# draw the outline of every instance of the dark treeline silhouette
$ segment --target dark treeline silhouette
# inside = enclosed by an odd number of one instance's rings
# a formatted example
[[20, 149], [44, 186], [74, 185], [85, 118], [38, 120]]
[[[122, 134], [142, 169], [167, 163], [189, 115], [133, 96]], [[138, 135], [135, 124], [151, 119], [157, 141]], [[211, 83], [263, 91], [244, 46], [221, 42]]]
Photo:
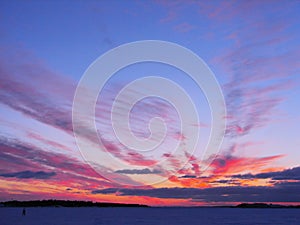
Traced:
[[[19, 201], [13, 200], [15, 201], [0, 202], [0, 207], [55, 207], [148, 207], [150, 206], [139, 204], [134, 204], [114, 203], [107, 203], [87, 201], [65, 200], [43, 200], [23, 201]], [[300, 208], [300, 205], [281, 205], [277, 204], [257, 203], [242, 203], [235, 206], [214, 206], [212, 207], [237, 208]], [[204, 206], [199, 206], [202, 207]], [[210, 206], [205, 206], [208, 207]]]
[[3, 207], [148, 207], [147, 205], [133, 204], [112, 203], [105, 203], [86, 201], [81, 201], [61, 200], [35, 200], [33, 201], [13, 201], [1, 202], [0, 205]]
[[240, 204], [234, 207], [239, 208], [300, 208], [300, 205], [294, 205], [296, 206], [290, 205], [286, 205], [274, 204], [258, 203], [244, 203]]

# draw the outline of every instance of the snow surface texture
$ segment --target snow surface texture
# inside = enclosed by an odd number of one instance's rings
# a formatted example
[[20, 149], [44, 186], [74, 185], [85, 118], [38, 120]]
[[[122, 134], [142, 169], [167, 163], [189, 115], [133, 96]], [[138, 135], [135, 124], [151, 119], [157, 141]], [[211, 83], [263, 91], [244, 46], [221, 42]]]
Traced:
[[26, 215], [22, 216], [22, 208], [0, 208], [0, 225], [76, 225], [132, 225], [136, 224], [141, 225], [180, 225], [197, 224], [201, 225], [232, 224], [238, 225], [239, 224], [247, 225], [260, 224], [260, 225], [267, 224], [300, 224], [300, 209], [249, 209], [227, 208], [26, 208]]

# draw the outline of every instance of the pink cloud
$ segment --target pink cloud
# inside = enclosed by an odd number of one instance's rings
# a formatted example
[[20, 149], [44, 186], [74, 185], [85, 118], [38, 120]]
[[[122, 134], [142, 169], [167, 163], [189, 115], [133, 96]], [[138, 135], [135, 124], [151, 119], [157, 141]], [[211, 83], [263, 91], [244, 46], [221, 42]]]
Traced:
[[72, 151], [69, 146], [64, 145], [60, 143], [59, 143], [56, 141], [49, 140], [44, 137], [41, 136], [35, 133], [30, 132], [29, 131], [27, 135], [29, 139], [30, 138], [31, 138], [39, 141], [54, 148], [58, 149], [62, 149], [64, 151]]
[[238, 173], [248, 171], [259, 171], [267, 166], [274, 161], [279, 159], [283, 157], [283, 155], [279, 155], [266, 157], [242, 157], [226, 155], [218, 155], [212, 162], [210, 166], [212, 170], [212, 174], [217, 175], [221, 175]]
[[[79, 189], [83, 192], [88, 192], [96, 188], [103, 187], [115, 187], [119, 185], [108, 180], [96, 172], [86, 163], [77, 159], [65, 155], [52, 152], [46, 152], [34, 146], [30, 145], [14, 140], [6, 140], [1, 139], [1, 150], [0, 155], [1, 167], [0, 172], [3, 174], [22, 173], [22, 171], [29, 171], [33, 174], [32, 179], [25, 179], [28, 184], [36, 182], [34, 186], [41, 185], [41, 188], [47, 187], [48, 185], [53, 186], [58, 188], [53, 195], [59, 194], [64, 195], [65, 191], [60, 189], [63, 187]], [[34, 173], [41, 171], [48, 171], [55, 174], [39, 184], [34, 180]], [[18, 182], [22, 182], [22, 178], [20, 176], [19, 178], [10, 176], [5, 177], [1, 175], [0, 179], [5, 183], [5, 180]], [[124, 175], [116, 174], [114, 175], [120, 178], [125, 177]], [[30, 195], [34, 196], [39, 194], [34, 192]], [[16, 190], [11, 189], [6, 191], [13, 192]], [[1, 195], [0, 198], [4, 198], [6, 196]], [[60, 194], [59, 190], [62, 191]]]
[[186, 22], [182, 22], [184, 23], [181, 23], [175, 26], [174, 29], [176, 32], [182, 33], [186, 33], [194, 29], [195, 27], [192, 25]]
[[[68, 132], [72, 130], [71, 117], [71, 104], [73, 92], [75, 90], [75, 86], [62, 76], [58, 75], [46, 68], [38, 62], [34, 63], [33, 58], [30, 63], [17, 57], [10, 59], [13, 63], [9, 62], [2, 56], [0, 59], [1, 68], [0, 79], [0, 102], [15, 110], [20, 112], [27, 116], [44, 123]], [[43, 87], [41, 90], [36, 87]]]
[[142, 166], [151, 166], [157, 163], [157, 161], [153, 159], [148, 158], [143, 155], [139, 153], [129, 149], [125, 146], [119, 143], [117, 144], [111, 141], [109, 141], [102, 139], [102, 143], [104, 144], [106, 151], [107, 151], [113, 155], [113, 156], [125, 161], [133, 165]]
[[161, 23], [167, 23], [173, 21], [177, 18], [177, 13], [174, 11], [169, 11], [167, 15], [165, 15], [167, 16], [161, 19], [160, 20]]

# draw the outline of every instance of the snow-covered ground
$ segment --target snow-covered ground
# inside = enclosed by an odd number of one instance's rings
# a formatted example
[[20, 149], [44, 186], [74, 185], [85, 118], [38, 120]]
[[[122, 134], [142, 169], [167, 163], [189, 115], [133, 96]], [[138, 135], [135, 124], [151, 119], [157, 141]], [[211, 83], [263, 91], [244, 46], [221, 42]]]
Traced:
[[177, 225], [182, 224], [186, 225], [205, 224], [209, 225], [222, 224], [250, 224], [273, 224], [300, 224], [300, 209], [249, 209], [227, 208], [26, 208], [26, 215], [22, 217], [22, 208], [0, 208], [0, 225], [75, 225], [131, 225], [135, 224], [142, 225]]

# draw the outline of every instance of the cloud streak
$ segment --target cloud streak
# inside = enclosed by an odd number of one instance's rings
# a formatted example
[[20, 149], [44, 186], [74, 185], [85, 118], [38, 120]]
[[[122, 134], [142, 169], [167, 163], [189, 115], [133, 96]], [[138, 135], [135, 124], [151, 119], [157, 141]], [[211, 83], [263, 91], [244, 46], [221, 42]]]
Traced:
[[[114, 193], [120, 196], [145, 196], [161, 198], [189, 199], [192, 201], [213, 202], [300, 202], [300, 182], [296, 182], [294, 183], [285, 183], [278, 185], [274, 187], [265, 187], [261, 186], [253, 187], [240, 187], [236, 186], [232, 187], [221, 187], [200, 189], [194, 188], [167, 188], [145, 189], [120, 189], [114, 188], [99, 190], [93, 190], [91, 194], [112, 194]], [[293, 195], [289, 194], [293, 192]]]
[[[0, 57], [0, 66], [1, 70], [0, 75], [0, 102], [21, 113], [33, 119], [68, 132], [72, 131], [71, 114], [71, 102], [75, 87], [72, 81], [52, 71], [31, 56], [28, 56], [28, 60], [22, 59], [16, 55], [6, 58], [2, 54]], [[36, 89], [42, 85], [43, 89]], [[15, 63], [6, 62], [10, 60]], [[44, 80], [47, 80], [46, 85]]]
[[[47, 181], [57, 186], [67, 186], [69, 187], [73, 186], [78, 188], [78, 183], [80, 183], [83, 190], [100, 186], [106, 186], [111, 187], [113, 184], [97, 173], [86, 163], [75, 158], [69, 157], [63, 154], [44, 151], [34, 146], [31, 146], [25, 143], [20, 142], [16, 140], [5, 140], [1, 139], [0, 143], [1, 153], [0, 151], [1, 173], [2, 179], [24, 178], [47, 178], [47, 175], [52, 178]], [[48, 172], [40, 172], [38, 171], [50, 171]]]
[[233, 175], [232, 178], [245, 179], [271, 179], [275, 181], [293, 180], [300, 181], [300, 167], [293, 167], [295, 168], [288, 169], [281, 171], [272, 172], [253, 174], [250, 173], [246, 174], [241, 174]]
[[36, 172], [32, 171], [22, 171], [20, 172], [12, 173], [8, 173], [0, 174], [0, 176], [8, 178], [12, 178], [27, 179], [49, 179], [57, 174], [55, 172], [51, 172], [37, 171]]
[[153, 169], [155, 170], [151, 170], [147, 168], [143, 169], [127, 169], [114, 171], [117, 173], [130, 174], [158, 174], [162, 172], [158, 170]]

